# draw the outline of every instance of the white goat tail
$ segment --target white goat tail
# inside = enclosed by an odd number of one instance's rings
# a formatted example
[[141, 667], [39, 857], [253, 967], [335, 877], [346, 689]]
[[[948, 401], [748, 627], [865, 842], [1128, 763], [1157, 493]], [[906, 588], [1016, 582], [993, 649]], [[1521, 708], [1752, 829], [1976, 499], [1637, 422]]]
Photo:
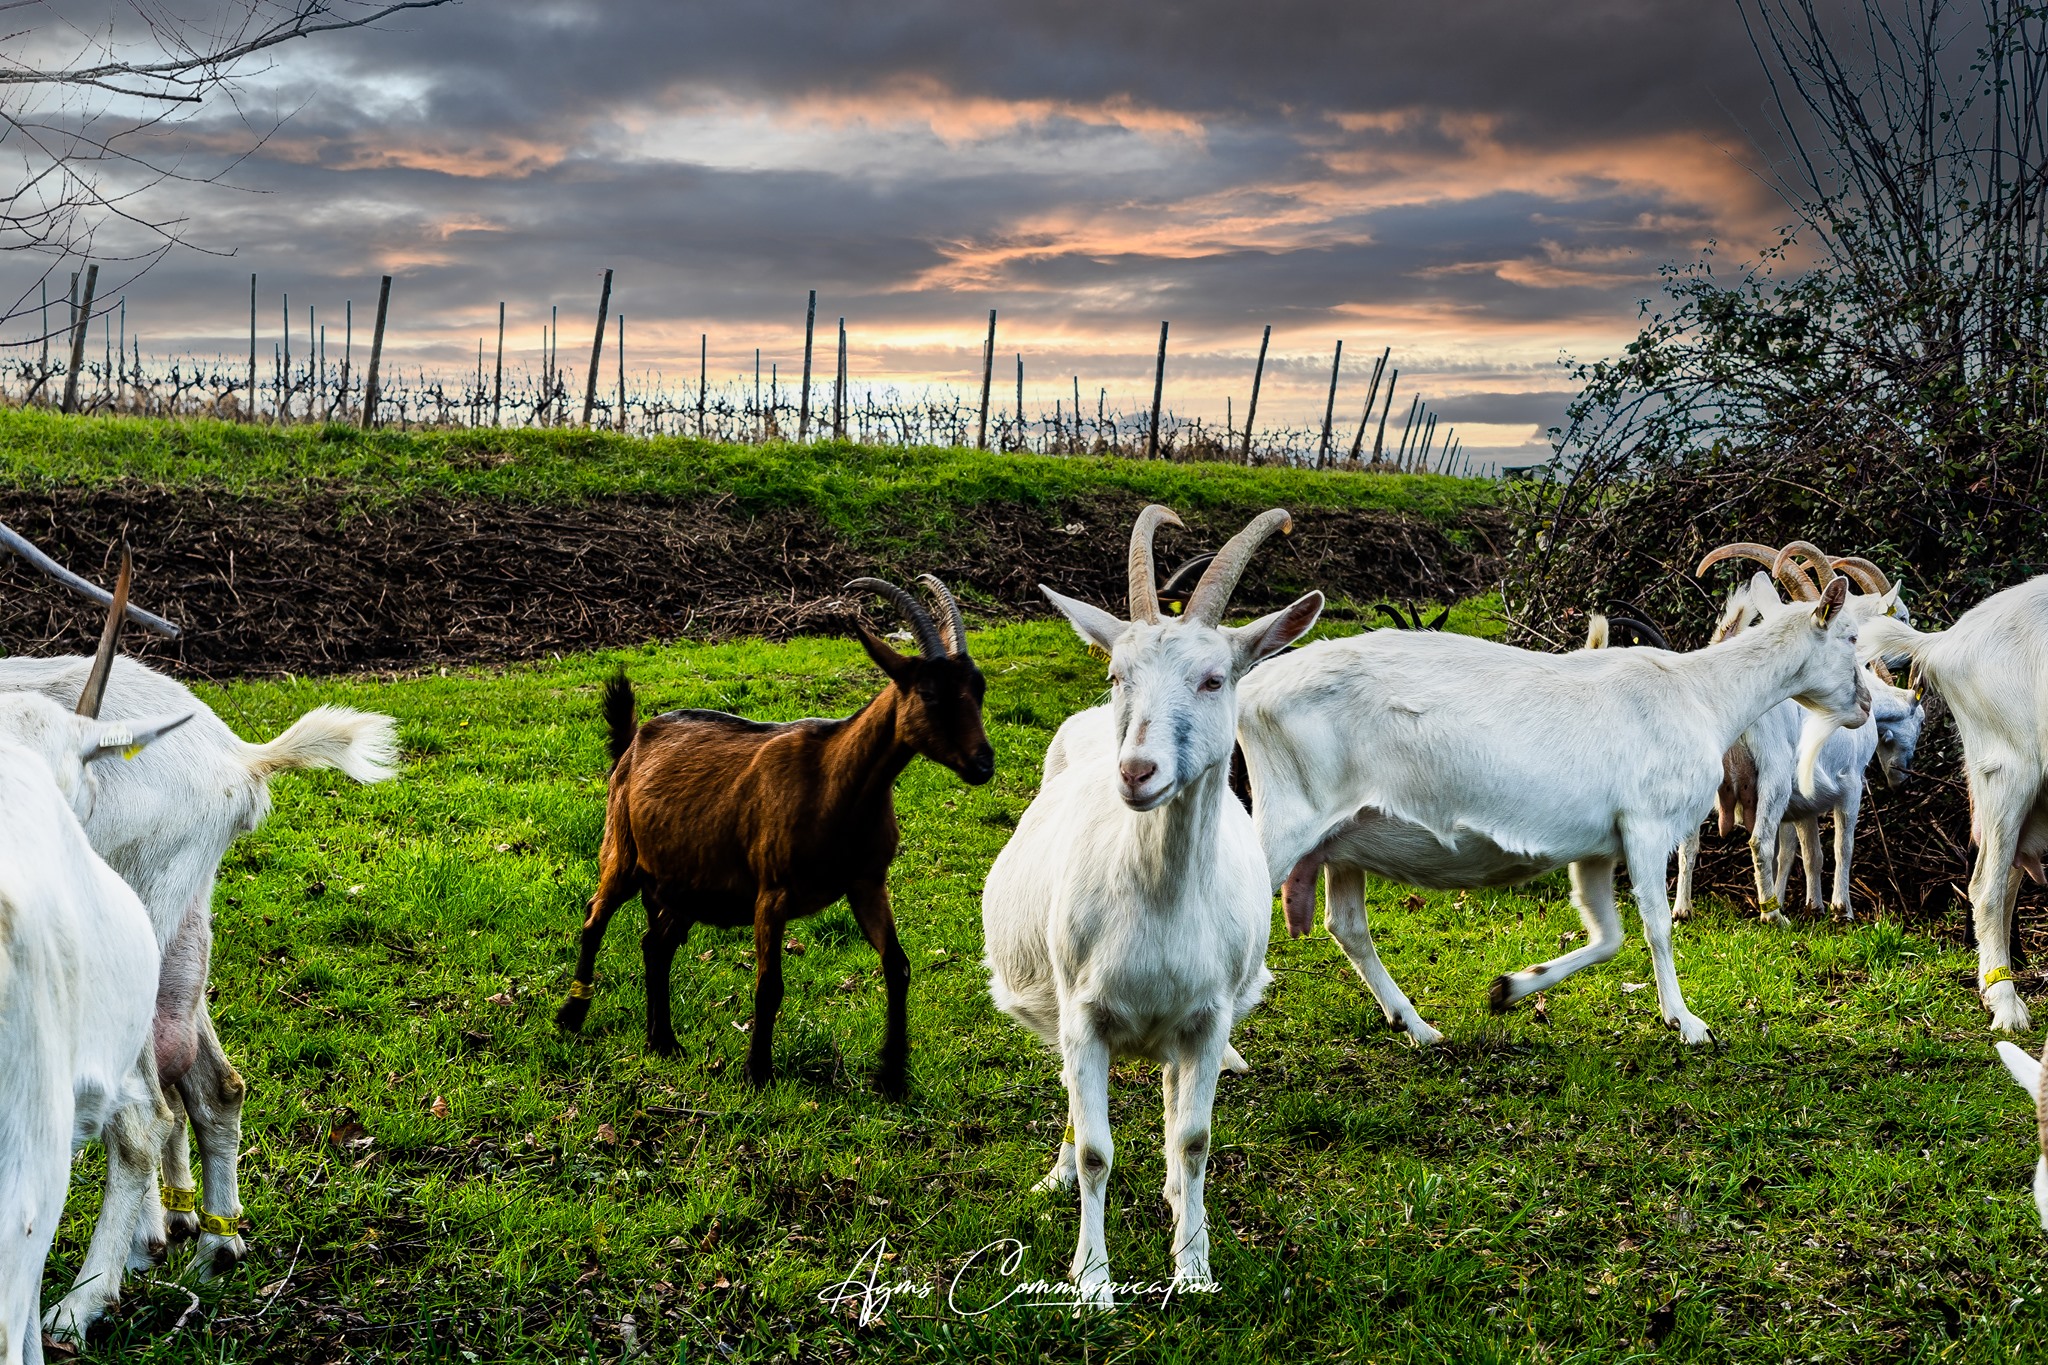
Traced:
[[246, 759], [252, 774], [262, 780], [281, 772], [316, 769], [337, 769], [361, 784], [379, 782], [394, 777], [399, 756], [395, 722], [391, 717], [335, 706], [319, 706], [308, 712], [277, 738], [265, 744], [246, 745]]

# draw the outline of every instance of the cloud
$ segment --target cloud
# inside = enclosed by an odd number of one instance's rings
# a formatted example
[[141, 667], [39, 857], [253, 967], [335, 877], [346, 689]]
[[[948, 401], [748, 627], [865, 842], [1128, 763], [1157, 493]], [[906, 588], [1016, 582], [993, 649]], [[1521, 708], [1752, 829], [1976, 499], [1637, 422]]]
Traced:
[[1027, 1], [1007, 6], [800, 2], [677, 6], [664, 0], [497, 0], [405, 15], [383, 27], [282, 48], [240, 95], [162, 130], [160, 151], [211, 165], [290, 115], [222, 187], [171, 187], [194, 240], [233, 256], [174, 255], [131, 291], [131, 315], [153, 344], [245, 349], [247, 274], [259, 275], [263, 327], [287, 292], [333, 316], [395, 274], [393, 348], [420, 364], [462, 364], [507, 299], [516, 354], [534, 353], [551, 307], [567, 309], [564, 342], [588, 325], [600, 269], [613, 267], [640, 363], [693, 372], [700, 333], [724, 373], [748, 367], [755, 346], [793, 362], [808, 288], [831, 319], [847, 316], [861, 373], [876, 382], [963, 381], [976, 373], [987, 308], [1000, 312], [999, 349], [1025, 352], [1028, 372], [1135, 394], [1146, 386], [1160, 318], [1172, 320], [1174, 397], [1192, 411], [1241, 400], [1261, 327], [1276, 328], [1264, 411], [1277, 420], [1319, 420], [1335, 339], [1366, 366], [1384, 346], [1445, 419], [1536, 432], [1560, 411], [1558, 355], [1608, 352], [1633, 331], [1636, 300], [1656, 292], [1655, 268], [1717, 237], [1739, 248], [1766, 233], [1777, 210], [1746, 165], [1761, 83], [1737, 15], [1723, 7], [1622, 0], [1562, 7], [1493, 0], [1434, 6]]

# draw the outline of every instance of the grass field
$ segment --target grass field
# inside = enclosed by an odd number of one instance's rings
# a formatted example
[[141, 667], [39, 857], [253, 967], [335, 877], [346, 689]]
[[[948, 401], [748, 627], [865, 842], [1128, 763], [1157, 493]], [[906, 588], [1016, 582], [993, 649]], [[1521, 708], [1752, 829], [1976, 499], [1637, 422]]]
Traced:
[[[1087, 1318], [1013, 1301], [978, 1249], [1017, 1238], [1023, 1278], [1057, 1279], [1073, 1247], [1075, 1200], [1027, 1192], [1048, 1165], [1065, 1117], [1055, 1061], [987, 1003], [978, 920], [980, 879], [1035, 789], [1038, 759], [1059, 720], [1101, 694], [1101, 670], [1063, 627], [1037, 623], [976, 634], [1000, 771], [980, 790], [921, 762], [899, 784], [906, 837], [892, 885], [912, 969], [912, 1098], [884, 1103], [867, 1086], [883, 1023], [877, 962], [842, 909], [794, 926], [775, 1087], [755, 1094], [740, 1079], [751, 985], [749, 935], [699, 929], [677, 961], [678, 1059], [643, 1055], [634, 909], [608, 940], [587, 1033], [567, 1039], [553, 1029], [601, 826], [604, 755], [596, 688], [623, 658], [648, 709], [699, 704], [773, 718], [846, 711], [872, 692], [878, 676], [849, 641], [654, 648], [496, 673], [228, 686], [204, 694], [243, 735], [267, 737], [315, 701], [344, 702], [398, 715], [409, 762], [403, 780], [369, 790], [326, 775], [278, 780], [272, 819], [229, 854], [217, 902], [216, 1019], [250, 1086], [243, 1166], [251, 1261], [192, 1300], [173, 1273], [131, 1287], [113, 1334], [85, 1353], [96, 1360], [617, 1361], [636, 1343], [652, 1361], [1790, 1360], [2039, 1359], [2048, 1348], [2043, 1249], [2029, 1194], [2032, 1115], [1995, 1063], [1963, 954], [1885, 923], [1772, 930], [1716, 904], [1678, 931], [1680, 977], [1718, 1044], [1689, 1052], [1660, 1028], [1641, 941], [1510, 1016], [1487, 1015], [1484, 990], [1495, 973], [1552, 955], [1578, 922], [1555, 876], [1516, 893], [1372, 893], [1385, 958], [1448, 1043], [1421, 1055], [1390, 1031], [1326, 934], [1274, 944], [1275, 988], [1236, 1038], [1255, 1070], [1221, 1084], [1208, 1201], [1219, 1293]], [[1107, 1234], [1118, 1280], [1162, 1278], [1169, 1265], [1156, 1073], [1125, 1065], [1111, 1092], [1118, 1144]], [[882, 1240], [881, 1283], [908, 1285], [873, 1324], [819, 1302]], [[45, 1291], [59, 1293], [82, 1253], [99, 1167], [83, 1160]]]
[[285, 494], [312, 488], [349, 490], [372, 502], [435, 493], [545, 502], [605, 495], [678, 499], [726, 495], [748, 510], [792, 506], [814, 510], [839, 529], [860, 532], [877, 519], [920, 521], [942, 530], [957, 509], [993, 501], [1046, 505], [1102, 493], [1129, 493], [1188, 509], [1280, 503], [1295, 508], [1381, 509], [1445, 523], [1496, 501], [1493, 481], [1423, 474], [1353, 474], [1283, 468], [995, 453], [962, 448], [862, 446], [849, 443], [733, 445], [679, 438], [642, 438], [573, 430], [509, 430], [365, 433], [342, 424], [273, 428], [215, 421], [64, 417], [37, 410], [0, 409], [0, 486], [101, 485], [126, 480], [155, 486]]

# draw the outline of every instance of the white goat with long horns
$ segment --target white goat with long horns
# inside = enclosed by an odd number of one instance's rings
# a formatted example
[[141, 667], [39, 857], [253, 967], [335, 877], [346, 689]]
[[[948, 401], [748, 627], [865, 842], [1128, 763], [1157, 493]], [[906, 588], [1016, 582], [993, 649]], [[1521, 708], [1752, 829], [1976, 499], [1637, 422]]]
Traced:
[[1867, 626], [1861, 645], [1866, 657], [1903, 656], [1910, 660], [1909, 685], [1923, 685], [1945, 700], [1962, 740], [1971, 811], [1971, 838], [1979, 849], [1969, 886], [1978, 949], [1980, 993], [1998, 1031], [2022, 1031], [2030, 1026], [2029, 1012], [2016, 990], [2010, 963], [2011, 922], [2021, 874], [2044, 881], [2042, 854], [2048, 851], [2048, 575], [2000, 591], [1966, 612], [1946, 631], [1922, 632], [1899, 619], [1879, 618]]
[[1162, 619], [1151, 562], [1155, 527], [1180, 522], [1156, 504], [1140, 513], [1129, 546], [1130, 621], [1042, 588], [1085, 641], [1110, 654], [1111, 702], [1068, 719], [1048, 754], [1045, 781], [988, 875], [983, 900], [986, 958], [995, 1003], [1061, 1054], [1070, 1128], [1044, 1188], [1081, 1186], [1081, 1224], [1070, 1273], [1084, 1305], [1108, 1308], [1114, 1301], [1102, 1221], [1113, 1152], [1108, 1105], [1109, 1069], [1118, 1057], [1148, 1057], [1163, 1067], [1165, 1196], [1174, 1213], [1176, 1282], [1210, 1282], [1204, 1187], [1215, 1089], [1234, 1025], [1259, 1002], [1270, 976], [1264, 965], [1271, 915], [1270, 885], [1249, 817], [1227, 787], [1239, 681], [1253, 666], [1312, 628], [1324, 599], [1314, 592], [1244, 627], [1221, 625], [1229, 597], [1256, 547], [1290, 520], [1282, 510], [1267, 511], [1227, 543], [1204, 573], [1180, 617]]
[[1664, 1019], [1688, 1044], [1708, 1041], [1709, 1028], [1684, 1005], [1673, 962], [1663, 871], [1680, 839], [1703, 818], [1712, 801], [1725, 751], [1759, 714], [1792, 697], [1835, 724], [1860, 724], [1869, 707], [1855, 662], [1855, 619], [1841, 610], [1849, 584], [1834, 579], [1818, 604], [1781, 605], [1760, 573], [1761, 623], [1720, 647], [1684, 655], [1652, 648], [1584, 650], [1554, 656], [1457, 635], [1388, 631], [1314, 644], [1259, 669], [1243, 686], [1239, 731], [1254, 794], [1255, 821], [1273, 885], [1282, 885], [1288, 926], [1296, 937], [1311, 929], [1316, 872], [1327, 866], [1325, 922], [1389, 1018], [1423, 1046], [1439, 1039], [1387, 973], [1373, 944], [1363, 902], [1365, 874], [1437, 890], [1512, 885], [1564, 865], [1589, 938], [1585, 947], [1495, 979], [1488, 998], [1496, 1011], [1617, 953], [1623, 937], [1612, 890], [1617, 865], [1629, 864]]
[[[162, 953], [154, 1027], [159, 1077], [173, 1110], [174, 1128], [162, 1151], [165, 1207], [154, 1179], [148, 1183], [149, 1226], [166, 1227], [173, 1241], [198, 1237], [193, 1260], [202, 1275], [224, 1270], [244, 1256], [238, 1170], [244, 1083], [221, 1047], [205, 996], [212, 943], [211, 894], [220, 861], [235, 838], [258, 827], [270, 810], [269, 778], [286, 771], [333, 768], [362, 783], [391, 778], [397, 751], [393, 719], [332, 706], [315, 707], [268, 744], [246, 744], [185, 686], [111, 650], [103, 636], [101, 657], [0, 658], [0, 692], [33, 692], [92, 717], [132, 722], [167, 714], [190, 714], [192, 720], [134, 759], [98, 774], [97, 798], [83, 826], [95, 849], [141, 897]], [[10, 531], [0, 543], [46, 570], [51, 562]], [[142, 1269], [163, 1249], [139, 1235], [130, 1267]], [[193, 1188], [187, 1118], [202, 1157], [203, 1191]], [[108, 596], [61, 570], [51, 576], [98, 601]], [[125, 616], [148, 625], [161, 620], [130, 606]]]
[[[1831, 914], [1853, 919], [1852, 880], [1855, 828], [1862, 800], [1865, 770], [1876, 757], [1889, 786], [1902, 784], [1913, 757], [1926, 712], [1915, 694], [1895, 685], [1880, 661], [1866, 666], [1864, 684], [1872, 699], [1871, 725], [1846, 728], [1824, 725], [1792, 701], [1780, 703], [1747, 728], [1723, 758], [1723, 778], [1716, 799], [1719, 833], [1725, 838], [1738, 823], [1748, 828], [1760, 920], [1783, 928], [1792, 924], [1783, 909], [1795, 843], [1805, 868], [1808, 904], [1823, 905], [1819, 820], [1824, 814], [1834, 818], [1835, 871], [1833, 891], [1825, 902]], [[1844, 609], [1859, 616], [1904, 610], [1884, 573], [1865, 558], [1827, 556], [1807, 541], [1791, 541], [1782, 550], [1744, 541], [1721, 546], [1701, 559], [1697, 575], [1728, 559], [1750, 559], [1766, 565], [1796, 601], [1817, 601], [1822, 587], [1807, 570], [1839, 570], [1865, 591], [1850, 597]], [[1680, 845], [1673, 919], [1690, 918], [1701, 831], [1695, 827]], [[1759, 618], [1752, 583], [1737, 587], [1711, 638], [1710, 648], [1736, 635]]]

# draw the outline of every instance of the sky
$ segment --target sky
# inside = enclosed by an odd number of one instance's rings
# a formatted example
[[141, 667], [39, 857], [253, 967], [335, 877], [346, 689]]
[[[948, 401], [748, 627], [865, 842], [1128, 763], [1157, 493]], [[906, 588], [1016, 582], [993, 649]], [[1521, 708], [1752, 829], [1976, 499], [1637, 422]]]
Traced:
[[[751, 372], [755, 347], [786, 376], [800, 366], [806, 293], [817, 290], [821, 340], [845, 317], [856, 385], [975, 387], [989, 309], [997, 310], [997, 404], [1011, 403], [1021, 353], [1029, 410], [1082, 396], [1131, 410], [1148, 402], [1161, 321], [1171, 323], [1164, 400], [1178, 414], [1240, 421], [1263, 328], [1273, 327], [1259, 425], [1320, 426], [1339, 339], [1338, 427], [1356, 424], [1381, 349], [1402, 372], [1395, 422], [1419, 392], [1481, 464], [1540, 460], [1572, 387], [1560, 358], [1596, 359], [1626, 344], [1666, 262], [1752, 253], [1787, 215], [1762, 180], [1768, 95], [1735, 4], [1644, 0], [1190, 3], [789, 0], [684, 5], [671, 0], [467, 0], [287, 46], [243, 69], [234, 92], [178, 114], [151, 133], [150, 155], [206, 182], [157, 185], [147, 206], [189, 241], [125, 288], [127, 324], [149, 354], [245, 354], [252, 271], [266, 359], [288, 294], [297, 331], [312, 305], [336, 344], [345, 300], [362, 330], [381, 273], [394, 276], [389, 349], [401, 364], [465, 370], [506, 302], [508, 365], [535, 362], [551, 307], [561, 309], [564, 360], [587, 361], [601, 272], [612, 268], [630, 372], [694, 385], [702, 335], [714, 384]], [[15, 10], [17, 51], [49, 55], [105, 37], [132, 44], [143, 12], [214, 26], [231, 0], [42, 0]], [[47, 263], [0, 253], [10, 299]]]

